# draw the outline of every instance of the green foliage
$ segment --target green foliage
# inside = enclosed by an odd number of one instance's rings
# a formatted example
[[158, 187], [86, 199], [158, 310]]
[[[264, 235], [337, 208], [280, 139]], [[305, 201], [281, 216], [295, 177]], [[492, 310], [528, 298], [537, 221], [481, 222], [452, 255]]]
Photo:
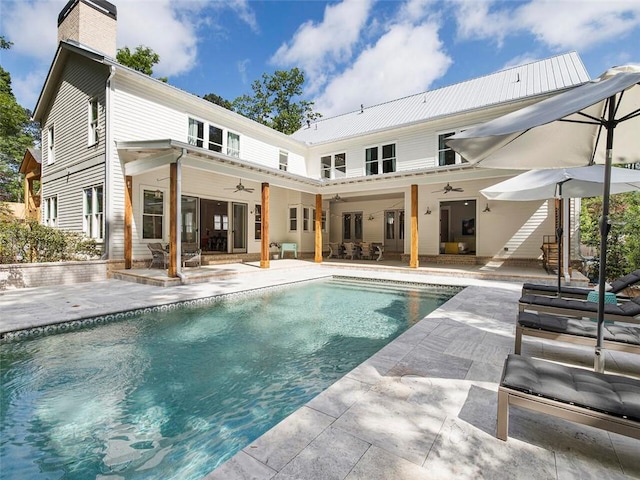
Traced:
[[29, 263], [50, 262], [70, 260], [85, 260], [89, 258], [96, 258], [100, 253], [98, 245], [93, 239], [88, 239], [79, 233], [60, 230], [42, 225], [36, 221], [2, 220], [0, 224], [0, 263], [8, 264], [15, 263]]
[[[610, 196], [610, 212], [609, 216], [611, 225], [607, 245], [607, 263], [606, 267], [607, 279], [611, 280], [627, 273], [632, 270], [640, 268], [640, 235], [636, 232], [640, 231], [640, 192], [631, 192]], [[595, 248], [596, 252], [594, 271], [598, 272], [598, 261], [600, 253], [600, 236], [599, 223], [602, 212], [602, 201], [601, 197], [582, 199], [581, 210], [580, 234], [582, 243]]]
[[321, 114], [313, 111], [313, 102], [302, 100], [295, 101], [295, 99], [303, 94], [302, 87], [304, 83], [304, 73], [297, 68], [287, 71], [275, 71], [273, 75], [263, 74], [261, 80], [255, 80], [252, 84], [253, 96], [245, 95], [236, 98], [232, 104], [233, 110], [240, 114], [272, 128], [286, 134], [292, 134], [300, 128], [305, 120], [314, 120], [321, 117]]
[[213, 93], [210, 93], [203, 96], [203, 99], [220, 106], [229, 110], [232, 110], [232, 103], [224, 98]]
[[129, 48], [125, 46], [117, 51], [116, 60], [121, 64], [129, 67], [135, 70], [150, 76], [153, 74], [153, 66], [157, 64], [160, 60], [160, 56], [151, 49], [151, 48], [141, 45], [135, 48], [135, 52], [131, 52]]
[[[11, 201], [18, 202], [22, 201], [23, 189], [19, 169], [20, 164], [27, 148], [33, 146], [35, 140], [39, 139], [38, 128], [36, 123], [30, 121], [30, 112], [18, 104], [12, 91], [10, 74], [0, 66], [0, 201]], [[0, 49], [8, 49], [12, 44], [6, 41], [4, 37], [0, 37]]]

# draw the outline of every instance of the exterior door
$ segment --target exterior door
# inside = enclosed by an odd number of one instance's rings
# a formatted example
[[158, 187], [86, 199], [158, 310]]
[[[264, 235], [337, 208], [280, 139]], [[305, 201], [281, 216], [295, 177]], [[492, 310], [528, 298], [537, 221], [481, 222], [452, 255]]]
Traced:
[[450, 232], [450, 207], [440, 207], [440, 242], [449, 242]]
[[241, 203], [232, 203], [232, 252], [237, 253], [247, 253], [247, 217], [248, 219], [247, 211], [248, 207], [247, 204]]
[[182, 224], [181, 237], [182, 243], [194, 243], [199, 244], [198, 229], [198, 198], [196, 197], [182, 196], [181, 205]]
[[346, 212], [342, 214], [343, 232], [343, 242], [361, 242], [363, 238], [362, 212]]
[[387, 210], [384, 214], [384, 227], [385, 231], [384, 236], [384, 245], [385, 251], [392, 252], [404, 252], [405, 224], [405, 214], [404, 210]]

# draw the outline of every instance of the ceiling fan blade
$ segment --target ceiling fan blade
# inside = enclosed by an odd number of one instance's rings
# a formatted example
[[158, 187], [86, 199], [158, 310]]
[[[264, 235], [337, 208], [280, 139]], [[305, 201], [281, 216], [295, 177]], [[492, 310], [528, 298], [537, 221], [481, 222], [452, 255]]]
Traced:
[[451, 190], [458, 192], [463, 192], [464, 190], [462, 188], [458, 187], [454, 188]]

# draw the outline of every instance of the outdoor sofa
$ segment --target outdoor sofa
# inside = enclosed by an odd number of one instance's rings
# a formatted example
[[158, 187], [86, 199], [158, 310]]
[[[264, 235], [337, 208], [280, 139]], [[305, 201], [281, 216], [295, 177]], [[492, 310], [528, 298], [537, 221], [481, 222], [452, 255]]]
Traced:
[[506, 441], [508, 437], [509, 415], [509, 407], [513, 405], [578, 423], [595, 427], [627, 436], [640, 439], [640, 379], [601, 373], [558, 364], [548, 361], [510, 354], [505, 361], [502, 377], [498, 391], [497, 426], [496, 436], [500, 439]]

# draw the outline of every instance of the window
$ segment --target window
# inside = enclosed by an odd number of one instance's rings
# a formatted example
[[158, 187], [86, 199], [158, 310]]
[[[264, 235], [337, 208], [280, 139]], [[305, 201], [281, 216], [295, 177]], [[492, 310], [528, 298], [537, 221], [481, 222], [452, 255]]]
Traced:
[[232, 132], [228, 132], [227, 137], [227, 155], [240, 158], [240, 135]]
[[226, 214], [215, 214], [214, 217], [214, 230], [217, 230], [228, 231], [228, 215]]
[[204, 123], [198, 120], [189, 117], [188, 132], [188, 142], [190, 145], [194, 145], [198, 147], [204, 147]]
[[289, 210], [289, 230], [292, 231], [297, 231], [297, 207], [290, 207]]
[[223, 142], [223, 132], [220, 128], [210, 125], [209, 130], [208, 149], [212, 151], [218, 152], [222, 152]]
[[396, 144], [387, 144], [380, 147], [371, 147], [366, 149], [365, 154], [365, 163], [366, 175], [376, 175], [380, 173], [390, 173], [396, 171]]
[[446, 138], [452, 136], [456, 132], [449, 132], [438, 135], [438, 166], [452, 165], [456, 164], [459, 157], [453, 150], [444, 143]]
[[[323, 210], [321, 214], [321, 231], [326, 231], [326, 211]], [[316, 230], [315, 218], [316, 214], [316, 209], [313, 209], [312, 211], [313, 221], [312, 219], [313, 228], [314, 233]]]
[[310, 209], [307, 207], [303, 207], [303, 231], [309, 231], [310, 229]]
[[88, 144], [89, 146], [97, 144], [99, 140], [98, 133], [99, 116], [98, 103], [97, 99], [90, 99], [88, 107]]
[[103, 186], [96, 186], [84, 189], [83, 231], [89, 238], [102, 239], [104, 230], [103, 223]]
[[322, 178], [333, 179], [346, 177], [346, 153], [340, 153], [338, 154], [325, 156], [321, 157], [321, 171]]
[[44, 224], [51, 227], [55, 227], [57, 223], [57, 196], [53, 196], [45, 199], [44, 206], [43, 214]]
[[288, 167], [288, 152], [284, 151], [280, 151], [279, 156], [279, 169], [285, 171], [287, 171]]
[[158, 190], [154, 191], [144, 190], [143, 195], [143, 224], [142, 239], [163, 239], [164, 192]]
[[48, 130], [47, 138], [48, 144], [48, 154], [47, 163], [52, 165], [55, 161], [55, 145], [54, 126], [50, 126]]
[[254, 213], [255, 211], [255, 240], [261, 240], [262, 221], [261, 206], [261, 205], [256, 203]]

